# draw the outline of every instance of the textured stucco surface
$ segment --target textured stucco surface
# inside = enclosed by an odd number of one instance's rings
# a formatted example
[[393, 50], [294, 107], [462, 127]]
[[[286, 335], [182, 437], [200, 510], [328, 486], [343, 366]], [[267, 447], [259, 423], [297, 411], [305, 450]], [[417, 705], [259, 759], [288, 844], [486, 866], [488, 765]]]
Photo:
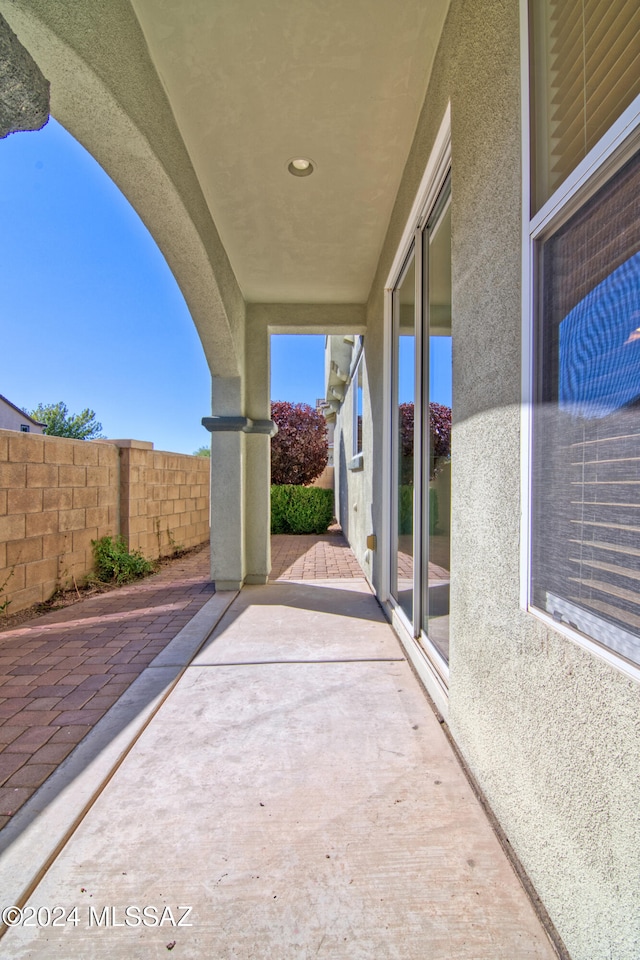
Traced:
[[213, 374], [228, 376], [235, 374], [242, 359], [244, 307], [242, 296], [174, 119], [172, 111], [147, 49], [146, 43], [128, 0], [97, 0], [88, 4], [68, 0], [0, 0], [0, 11], [51, 82], [51, 112], [97, 159], [136, 209], [159, 245], [181, 288], [197, 328]]
[[286, 333], [325, 334], [337, 333], [354, 334], [365, 333], [366, 319], [364, 304], [334, 303], [249, 303], [246, 308], [248, 321], [263, 325], [272, 334]]
[[43, 74], [26, 49], [22, 46], [4, 18], [0, 15], [0, 138], [4, 138], [12, 132], [41, 129], [47, 122], [49, 114], [49, 85]]
[[[245, 529], [245, 576], [250, 583], [265, 583], [271, 568], [270, 522], [270, 436], [254, 434], [245, 436], [245, 457], [246, 463], [245, 496], [247, 523]], [[244, 404], [247, 416], [255, 420], [270, 420], [270, 338], [267, 326], [248, 314], [246, 322], [245, 383], [245, 395]]]
[[[636, 682], [519, 609], [520, 527], [521, 166], [519, 29], [517, 5], [499, 0], [453, 0], [444, 30], [425, 102], [368, 302], [367, 363], [374, 434], [371, 463], [375, 528], [382, 527], [382, 472], [374, 466], [388, 460], [381, 431], [383, 416], [383, 287], [447, 104], [451, 102], [452, 148], [452, 262], [454, 355], [451, 662], [449, 722], [455, 738], [574, 960], [635, 960], [640, 954], [640, 847], [638, 770], [640, 766], [640, 691]], [[375, 581], [380, 584], [380, 555], [376, 556]], [[360, 556], [365, 545], [353, 544]]]
[[380, 471], [372, 461], [374, 445], [374, 429], [370, 401], [371, 393], [368, 383], [365, 348], [363, 366], [362, 460], [362, 468], [349, 469], [349, 464], [353, 457], [353, 412], [355, 380], [350, 381], [343, 403], [337, 415], [334, 439], [334, 462], [338, 465], [335, 475], [338, 479], [336, 490], [336, 504], [338, 519], [363, 571], [368, 579], [372, 580], [376, 553], [366, 548], [366, 537], [374, 532], [372, 485], [373, 474]]

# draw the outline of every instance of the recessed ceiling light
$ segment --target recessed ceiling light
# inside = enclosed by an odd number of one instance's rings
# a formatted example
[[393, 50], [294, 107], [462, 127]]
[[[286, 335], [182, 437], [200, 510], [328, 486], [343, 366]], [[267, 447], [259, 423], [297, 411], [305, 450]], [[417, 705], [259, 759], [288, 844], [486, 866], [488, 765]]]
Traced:
[[308, 158], [302, 157], [292, 158], [288, 163], [287, 168], [292, 175], [300, 177], [305, 177], [311, 175], [315, 169], [315, 165], [313, 161]]

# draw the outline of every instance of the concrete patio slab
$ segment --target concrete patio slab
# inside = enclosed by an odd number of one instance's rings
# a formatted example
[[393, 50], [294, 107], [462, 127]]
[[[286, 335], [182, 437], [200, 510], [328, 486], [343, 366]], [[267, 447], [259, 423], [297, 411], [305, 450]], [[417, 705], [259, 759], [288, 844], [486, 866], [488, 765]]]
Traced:
[[[243, 662], [329, 660], [404, 659], [398, 643], [365, 580], [352, 580], [284, 582], [270, 584], [267, 591], [260, 587], [245, 587], [225, 616], [220, 628], [200, 650], [194, 661], [195, 665]], [[265, 614], [268, 618], [268, 633], [265, 633]]]
[[[321, 599], [307, 616], [335, 626], [344, 638], [343, 660], [335, 637], [327, 637], [332, 658], [310, 659], [311, 647], [292, 643], [303, 602], [284, 604], [281, 591], [272, 585], [243, 591], [219, 625], [207, 650], [223, 650], [234, 662], [194, 662], [184, 672], [32, 894], [27, 909], [64, 907], [62, 926], [13, 926], [2, 940], [2, 955], [14, 958], [161, 958], [175, 948], [175, 957], [256, 960], [276, 958], [415, 958], [435, 960], [551, 960], [555, 953], [479, 805], [420, 686], [396, 644], [394, 661], [379, 658], [396, 643], [389, 627], [380, 623], [376, 601], [361, 583], [363, 617], [352, 616], [353, 591], [328, 589], [338, 610], [328, 613]], [[234, 645], [250, 654], [251, 663], [232, 656]], [[75, 905], [77, 922], [64, 922]], [[378, 627], [389, 633], [381, 647]], [[306, 662], [285, 662], [294, 654]]]

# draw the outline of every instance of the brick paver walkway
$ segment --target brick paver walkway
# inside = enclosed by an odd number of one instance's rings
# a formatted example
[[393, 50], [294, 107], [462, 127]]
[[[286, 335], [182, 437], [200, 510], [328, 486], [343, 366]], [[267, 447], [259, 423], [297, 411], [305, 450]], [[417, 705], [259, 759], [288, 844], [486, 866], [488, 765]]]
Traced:
[[0, 633], [0, 829], [115, 702], [139, 674], [199, 610], [214, 592], [209, 569], [209, 547], [175, 561], [150, 578], [120, 589], [93, 597]]
[[[126, 587], [79, 601], [75, 604], [3, 631], [0, 624], [0, 829], [48, 777], [144, 669], [202, 607], [214, 592], [210, 578], [209, 551], [208, 547], [169, 564], [157, 574]], [[336, 529], [323, 536], [273, 536], [272, 541], [273, 579], [322, 579], [362, 577], [362, 572], [340, 531]]]
[[272, 567], [271, 580], [329, 579], [340, 578], [362, 578], [364, 574], [339, 528], [333, 528], [325, 535], [272, 535], [271, 540]]

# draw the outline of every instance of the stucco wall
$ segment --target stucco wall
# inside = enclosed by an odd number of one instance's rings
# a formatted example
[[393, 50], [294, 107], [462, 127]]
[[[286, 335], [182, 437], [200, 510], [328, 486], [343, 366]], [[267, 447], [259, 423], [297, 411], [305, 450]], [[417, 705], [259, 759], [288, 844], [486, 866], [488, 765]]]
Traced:
[[309, 485], [311, 486], [323, 489], [334, 489], [334, 468], [331, 466], [326, 466], [318, 478]]
[[[374, 466], [389, 460], [383, 441], [383, 287], [448, 101], [452, 104], [452, 268], [454, 368], [452, 458], [452, 530], [450, 726], [459, 747], [529, 875], [574, 960], [635, 960], [640, 954], [639, 822], [640, 700], [638, 684], [519, 609], [521, 236], [520, 78], [518, 5], [501, 0], [453, 0], [368, 304], [368, 324], [365, 346], [368, 377], [366, 391], [375, 427], [363, 477], [348, 473], [349, 501], [360, 500], [360, 488], [372, 483], [375, 530], [382, 531], [382, 471]], [[358, 559], [364, 554], [364, 526], [349, 524]], [[375, 555], [374, 580], [380, 585], [381, 550]]]
[[92, 540], [122, 532], [132, 549], [139, 549], [149, 558], [172, 554], [178, 547], [188, 548], [204, 542], [209, 538], [209, 459], [152, 450], [151, 444], [138, 441], [88, 442], [0, 430], [0, 603], [10, 600], [10, 614], [49, 598], [59, 588], [81, 580], [93, 569]]
[[362, 467], [350, 470], [348, 465], [353, 458], [353, 393], [356, 388], [355, 379], [351, 380], [346, 391], [344, 401], [337, 414], [334, 438], [334, 449], [336, 504], [336, 513], [345, 535], [349, 541], [361, 567], [367, 578], [372, 582], [375, 554], [366, 545], [367, 536], [375, 532], [373, 515], [372, 476], [375, 471], [373, 463], [374, 436], [366, 362], [366, 341], [365, 337], [365, 356], [363, 365]]
[[27, 51], [19, 42], [4, 19], [0, 15], [0, 139], [14, 132], [39, 129], [46, 124], [49, 114], [49, 84]]

